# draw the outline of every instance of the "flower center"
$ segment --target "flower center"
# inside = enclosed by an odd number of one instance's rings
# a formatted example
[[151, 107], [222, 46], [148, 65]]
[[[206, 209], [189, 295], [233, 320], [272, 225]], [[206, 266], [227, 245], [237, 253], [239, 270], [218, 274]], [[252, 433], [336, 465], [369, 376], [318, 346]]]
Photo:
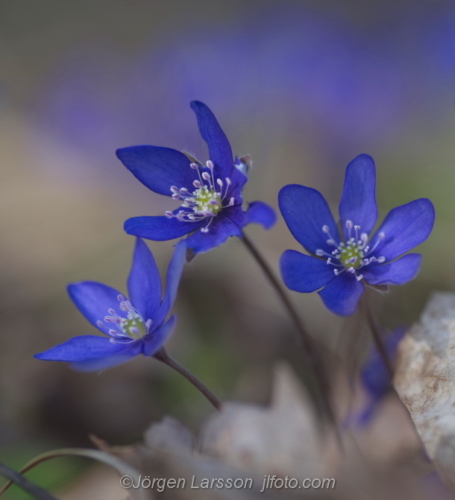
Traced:
[[122, 339], [125, 340], [128, 338], [134, 340], [142, 338], [147, 334], [152, 321], [148, 320], [146, 323], [136, 309], [132, 306], [131, 302], [125, 299], [124, 295], [118, 295], [119, 306], [121, 310], [127, 312], [127, 316], [125, 317], [118, 315], [116, 311], [111, 308], [107, 310], [109, 314], [104, 317], [104, 322], [99, 320], [97, 323], [99, 327], [103, 327], [105, 321], [107, 323], [113, 324], [116, 328], [109, 329], [109, 334], [113, 337], [110, 341], [114, 342]]
[[316, 249], [316, 255], [322, 257], [327, 257], [327, 264], [334, 266], [334, 274], [338, 275], [345, 271], [353, 274], [359, 282], [364, 277], [357, 271], [373, 262], [381, 263], [385, 262], [385, 257], [381, 256], [378, 257], [370, 255], [375, 251], [379, 244], [386, 236], [383, 232], [379, 233], [377, 240], [373, 247], [368, 246], [369, 238], [368, 233], [360, 233], [361, 226], [355, 225], [349, 220], [345, 222], [348, 230], [348, 238], [346, 242], [337, 243], [330, 233], [329, 227], [324, 225], [321, 230], [329, 236], [327, 244], [336, 248], [330, 254], [321, 249]]
[[211, 213], [216, 216], [222, 208], [222, 204], [221, 195], [213, 189], [210, 189], [205, 185], [200, 188], [195, 190], [193, 194], [195, 201], [196, 206], [195, 207], [196, 211], [202, 213]]
[[201, 171], [201, 166], [194, 162], [190, 164], [191, 168], [197, 171], [198, 178], [193, 181], [194, 191], [190, 192], [187, 188], [179, 188], [176, 186], [171, 186], [172, 197], [173, 199], [182, 201], [181, 209], [176, 213], [166, 210], [165, 215], [169, 218], [175, 218], [182, 222], [199, 222], [209, 217], [209, 222], [205, 227], [201, 228], [201, 232], [208, 232], [211, 223], [214, 217], [223, 209], [234, 205], [235, 198], [231, 196], [227, 205], [223, 203], [228, 196], [228, 192], [231, 185], [231, 181], [228, 177], [223, 180], [220, 178], [215, 178], [213, 161], [206, 161], [207, 170]]
[[352, 237], [345, 246], [342, 242], [338, 247], [341, 247], [340, 254], [340, 261], [346, 268], [352, 267], [355, 269], [359, 268], [363, 264], [364, 251], [364, 247], [362, 243], [354, 240]]

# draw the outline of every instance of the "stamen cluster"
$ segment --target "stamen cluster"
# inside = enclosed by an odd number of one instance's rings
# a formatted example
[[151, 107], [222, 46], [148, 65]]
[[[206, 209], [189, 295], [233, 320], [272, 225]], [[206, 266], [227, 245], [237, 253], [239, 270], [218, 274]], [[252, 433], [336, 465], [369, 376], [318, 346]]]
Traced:
[[[348, 238], [346, 242], [337, 243], [330, 233], [329, 227], [325, 224], [321, 230], [329, 236], [327, 244], [336, 248], [330, 254], [321, 249], [316, 250], [316, 255], [322, 257], [327, 257], [327, 264], [335, 266], [334, 273], [337, 276], [345, 271], [352, 273], [359, 282], [364, 276], [356, 271], [374, 262], [381, 263], [385, 262], [385, 257], [381, 256], [378, 257], [371, 255], [377, 248], [378, 244], [386, 237], [383, 232], [379, 233], [376, 243], [372, 248], [368, 245], [369, 237], [367, 233], [360, 233], [361, 227], [358, 225], [354, 225], [352, 221], [346, 220], [346, 227], [348, 230]], [[354, 229], [354, 235], [352, 235], [352, 229]]]
[[[147, 333], [152, 321], [150, 319], [146, 322], [132, 305], [130, 301], [125, 299], [124, 295], [118, 295], [119, 306], [121, 310], [127, 312], [127, 318], [118, 315], [116, 311], [112, 308], [108, 309], [109, 315], [104, 316], [104, 322], [114, 324], [119, 329], [110, 329], [109, 334], [113, 337], [110, 342], [114, 342], [118, 339], [125, 339], [125, 337], [132, 339], [139, 339], [144, 337]], [[99, 320], [98, 324], [99, 328], [103, 327], [103, 321]]]
[[203, 232], [208, 232], [208, 228], [214, 217], [223, 209], [234, 205], [235, 197], [231, 197], [227, 205], [222, 203], [227, 197], [231, 182], [230, 178], [226, 177], [224, 181], [220, 178], [215, 178], [213, 162], [209, 160], [205, 163], [208, 170], [201, 172], [200, 164], [195, 163], [191, 163], [190, 167], [197, 171], [198, 179], [193, 181], [193, 185], [196, 189], [192, 192], [184, 187], [171, 186], [172, 198], [183, 202], [181, 206], [182, 209], [175, 213], [168, 211], [164, 214], [169, 218], [175, 218], [182, 222], [199, 222], [206, 218], [211, 218], [207, 225], [200, 230]]

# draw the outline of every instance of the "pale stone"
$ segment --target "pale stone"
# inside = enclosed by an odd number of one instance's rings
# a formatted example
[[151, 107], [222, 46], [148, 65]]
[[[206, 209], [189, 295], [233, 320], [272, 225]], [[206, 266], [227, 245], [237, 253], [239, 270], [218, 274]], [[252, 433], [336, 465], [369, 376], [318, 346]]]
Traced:
[[455, 294], [438, 292], [432, 295], [418, 323], [409, 331], [400, 346], [394, 384], [399, 396], [408, 409], [428, 454], [440, 474], [449, 485], [455, 488]]

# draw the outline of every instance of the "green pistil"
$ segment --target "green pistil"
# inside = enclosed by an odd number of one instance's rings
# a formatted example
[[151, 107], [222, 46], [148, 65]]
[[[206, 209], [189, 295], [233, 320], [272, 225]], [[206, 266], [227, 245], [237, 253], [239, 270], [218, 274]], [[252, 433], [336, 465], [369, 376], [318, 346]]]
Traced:
[[143, 321], [138, 317], [131, 318], [123, 318], [120, 325], [125, 334], [126, 334], [132, 338], [137, 339], [143, 338], [147, 332], [146, 327]]
[[222, 204], [221, 195], [213, 189], [209, 189], [207, 186], [203, 186], [195, 191], [193, 194], [197, 208], [197, 212], [210, 213], [217, 215], [222, 208]]
[[340, 251], [340, 262], [347, 268], [351, 268], [357, 269], [362, 265], [364, 256], [364, 252], [361, 244], [359, 244], [356, 242], [350, 242], [342, 247]]

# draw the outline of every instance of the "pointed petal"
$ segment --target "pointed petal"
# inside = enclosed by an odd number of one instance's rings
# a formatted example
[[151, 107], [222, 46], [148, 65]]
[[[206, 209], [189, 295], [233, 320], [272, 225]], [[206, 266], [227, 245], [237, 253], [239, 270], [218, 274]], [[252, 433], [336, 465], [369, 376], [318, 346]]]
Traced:
[[371, 241], [370, 248], [374, 246], [380, 234], [384, 232], [384, 238], [378, 246], [374, 253], [377, 256], [384, 256], [388, 262], [407, 252], [427, 239], [433, 228], [435, 217], [435, 211], [432, 202], [428, 199], [422, 198], [401, 206], [397, 207], [390, 211], [383, 223]]
[[[216, 216], [208, 228], [210, 230], [206, 233], [199, 230], [188, 236], [189, 237], [185, 240], [187, 248], [196, 254], [208, 251], [224, 243], [230, 236], [242, 236], [241, 228], [243, 225], [243, 217], [237, 217], [237, 213], [234, 221], [226, 215], [228, 209], [224, 209], [222, 214]], [[237, 219], [241, 219], [241, 223], [237, 223]]]
[[365, 280], [369, 283], [375, 285], [401, 285], [410, 281], [416, 277], [420, 269], [422, 257], [420, 254], [408, 254], [392, 262], [380, 265], [376, 265], [372, 264], [365, 268], [363, 275]]
[[288, 288], [295, 291], [303, 293], [309, 293], [318, 290], [327, 284], [335, 278], [334, 271], [334, 267], [327, 264], [326, 261], [292, 250], [288, 250], [283, 253], [280, 262], [281, 272], [283, 280]]
[[231, 177], [233, 170], [233, 156], [230, 144], [213, 113], [205, 104], [199, 101], [191, 101], [191, 107], [196, 115], [201, 136], [207, 144], [209, 151], [210, 158], [213, 162], [217, 169], [218, 176], [223, 177]]
[[359, 300], [365, 289], [364, 284], [356, 279], [353, 275], [344, 272], [337, 277], [332, 281], [322, 290], [318, 292], [327, 308], [335, 314], [342, 316], [349, 316], [355, 313]]
[[183, 236], [201, 227], [201, 223], [197, 222], [192, 223], [188, 222], [181, 222], [174, 218], [170, 219], [165, 216], [142, 216], [140, 217], [134, 217], [127, 220], [124, 225], [124, 231], [128, 234], [155, 241], [163, 241], [175, 239]]
[[378, 212], [376, 201], [376, 170], [374, 161], [369, 155], [361, 154], [351, 161], [347, 167], [343, 192], [339, 208], [340, 218], [343, 224], [346, 241], [348, 238], [348, 232], [344, 223], [348, 220], [361, 227], [360, 232], [369, 234], [373, 228], [377, 220]]
[[257, 201], [250, 204], [246, 213], [244, 221], [244, 226], [252, 223], [256, 223], [262, 225], [266, 229], [270, 229], [276, 222], [276, 214], [274, 209], [267, 204], [261, 201]]
[[137, 237], [133, 260], [133, 264], [128, 279], [128, 287], [130, 300], [145, 321], [155, 318], [157, 312], [161, 302], [162, 291], [160, 274], [152, 253], [143, 240]]
[[194, 171], [190, 167], [190, 160], [182, 153], [174, 149], [144, 145], [124, 148], [116, 150], [116, 155], [128, 170], [141, 182], [147, 187], [156, 193], [168, 196], [172, 196], [171, 186], [182, 187], [192, 190], [192, 183], [196, 178]]
[[170, 337], [175, 327], [176, 321], [176, 317], [174, 314], [171, 318], [158, 329], [149, 335], [144, 338], [143, 353], [146, 356], [152, 356], [162, 348]]
[[74, 368], [84, 371], [91, 371], [103, 369], [122, 363], [141, 353], [142, 345], [142, 341], [126, 342], [118, 342], [114, 343], [108, 338], [97, 336], [79, 336], [71, 339], [48, 350], [34, 356], [35, 358], [43, 360], [66, 362], [70, 362]]
[[231, 189], [229, 192], [228, 197], [235, 197], [235, 204], [242, 204], [242, 190], [244, 186], [248, 180], [248, 177], [240, 170], [235, 166], [228, 177], [230, 178], [231, 182]]
[[328, 226], [331, 236], [339, 243], [338, 229], [325, 199], [317, 190], [300, 185], [292, 184], [282, 188], [279, 194], [279, 207], [289, 229], [296, 240], [306, 248], [309, 252], [316, 253], [317, 248], [330, 252], [334, 249], [327, 244], [329, 236], [323, 232], [323, 226]]
[[108, 310], [113, 308], [120, 317], [126, 317], [126, 312], [119, 309], [119, 303], [118, 296], [123, 294], [117, 290], [101, 283], [90, 281], [85, 281], [68, 285], [67, 290], [71, 299], [79, 310], [91, 324], [104, 333], [109, 335], [109, 330], [116, 329], [114, 324], [104, 322], [105, 315], [109, 315]]
[[165, 294], [154, 322], [158, 328], [163, 323], [172, 307], [176, 298], [178, 288], [185, 263], [186, 259], [186, 241], [181, 241], [175, 245], [173, 256], [169, 265], [167, 273], [166, 286]]
[[71, 363], [71, 368], [81, 372], [89, 372], [105, 370], [127, 362], [142, 353], [142, 348], [143, 340], [136, 340], [135, 342], [131, 342], [123, 348], [124, 350], [114, 353], [108, 356], [86, 361]]

